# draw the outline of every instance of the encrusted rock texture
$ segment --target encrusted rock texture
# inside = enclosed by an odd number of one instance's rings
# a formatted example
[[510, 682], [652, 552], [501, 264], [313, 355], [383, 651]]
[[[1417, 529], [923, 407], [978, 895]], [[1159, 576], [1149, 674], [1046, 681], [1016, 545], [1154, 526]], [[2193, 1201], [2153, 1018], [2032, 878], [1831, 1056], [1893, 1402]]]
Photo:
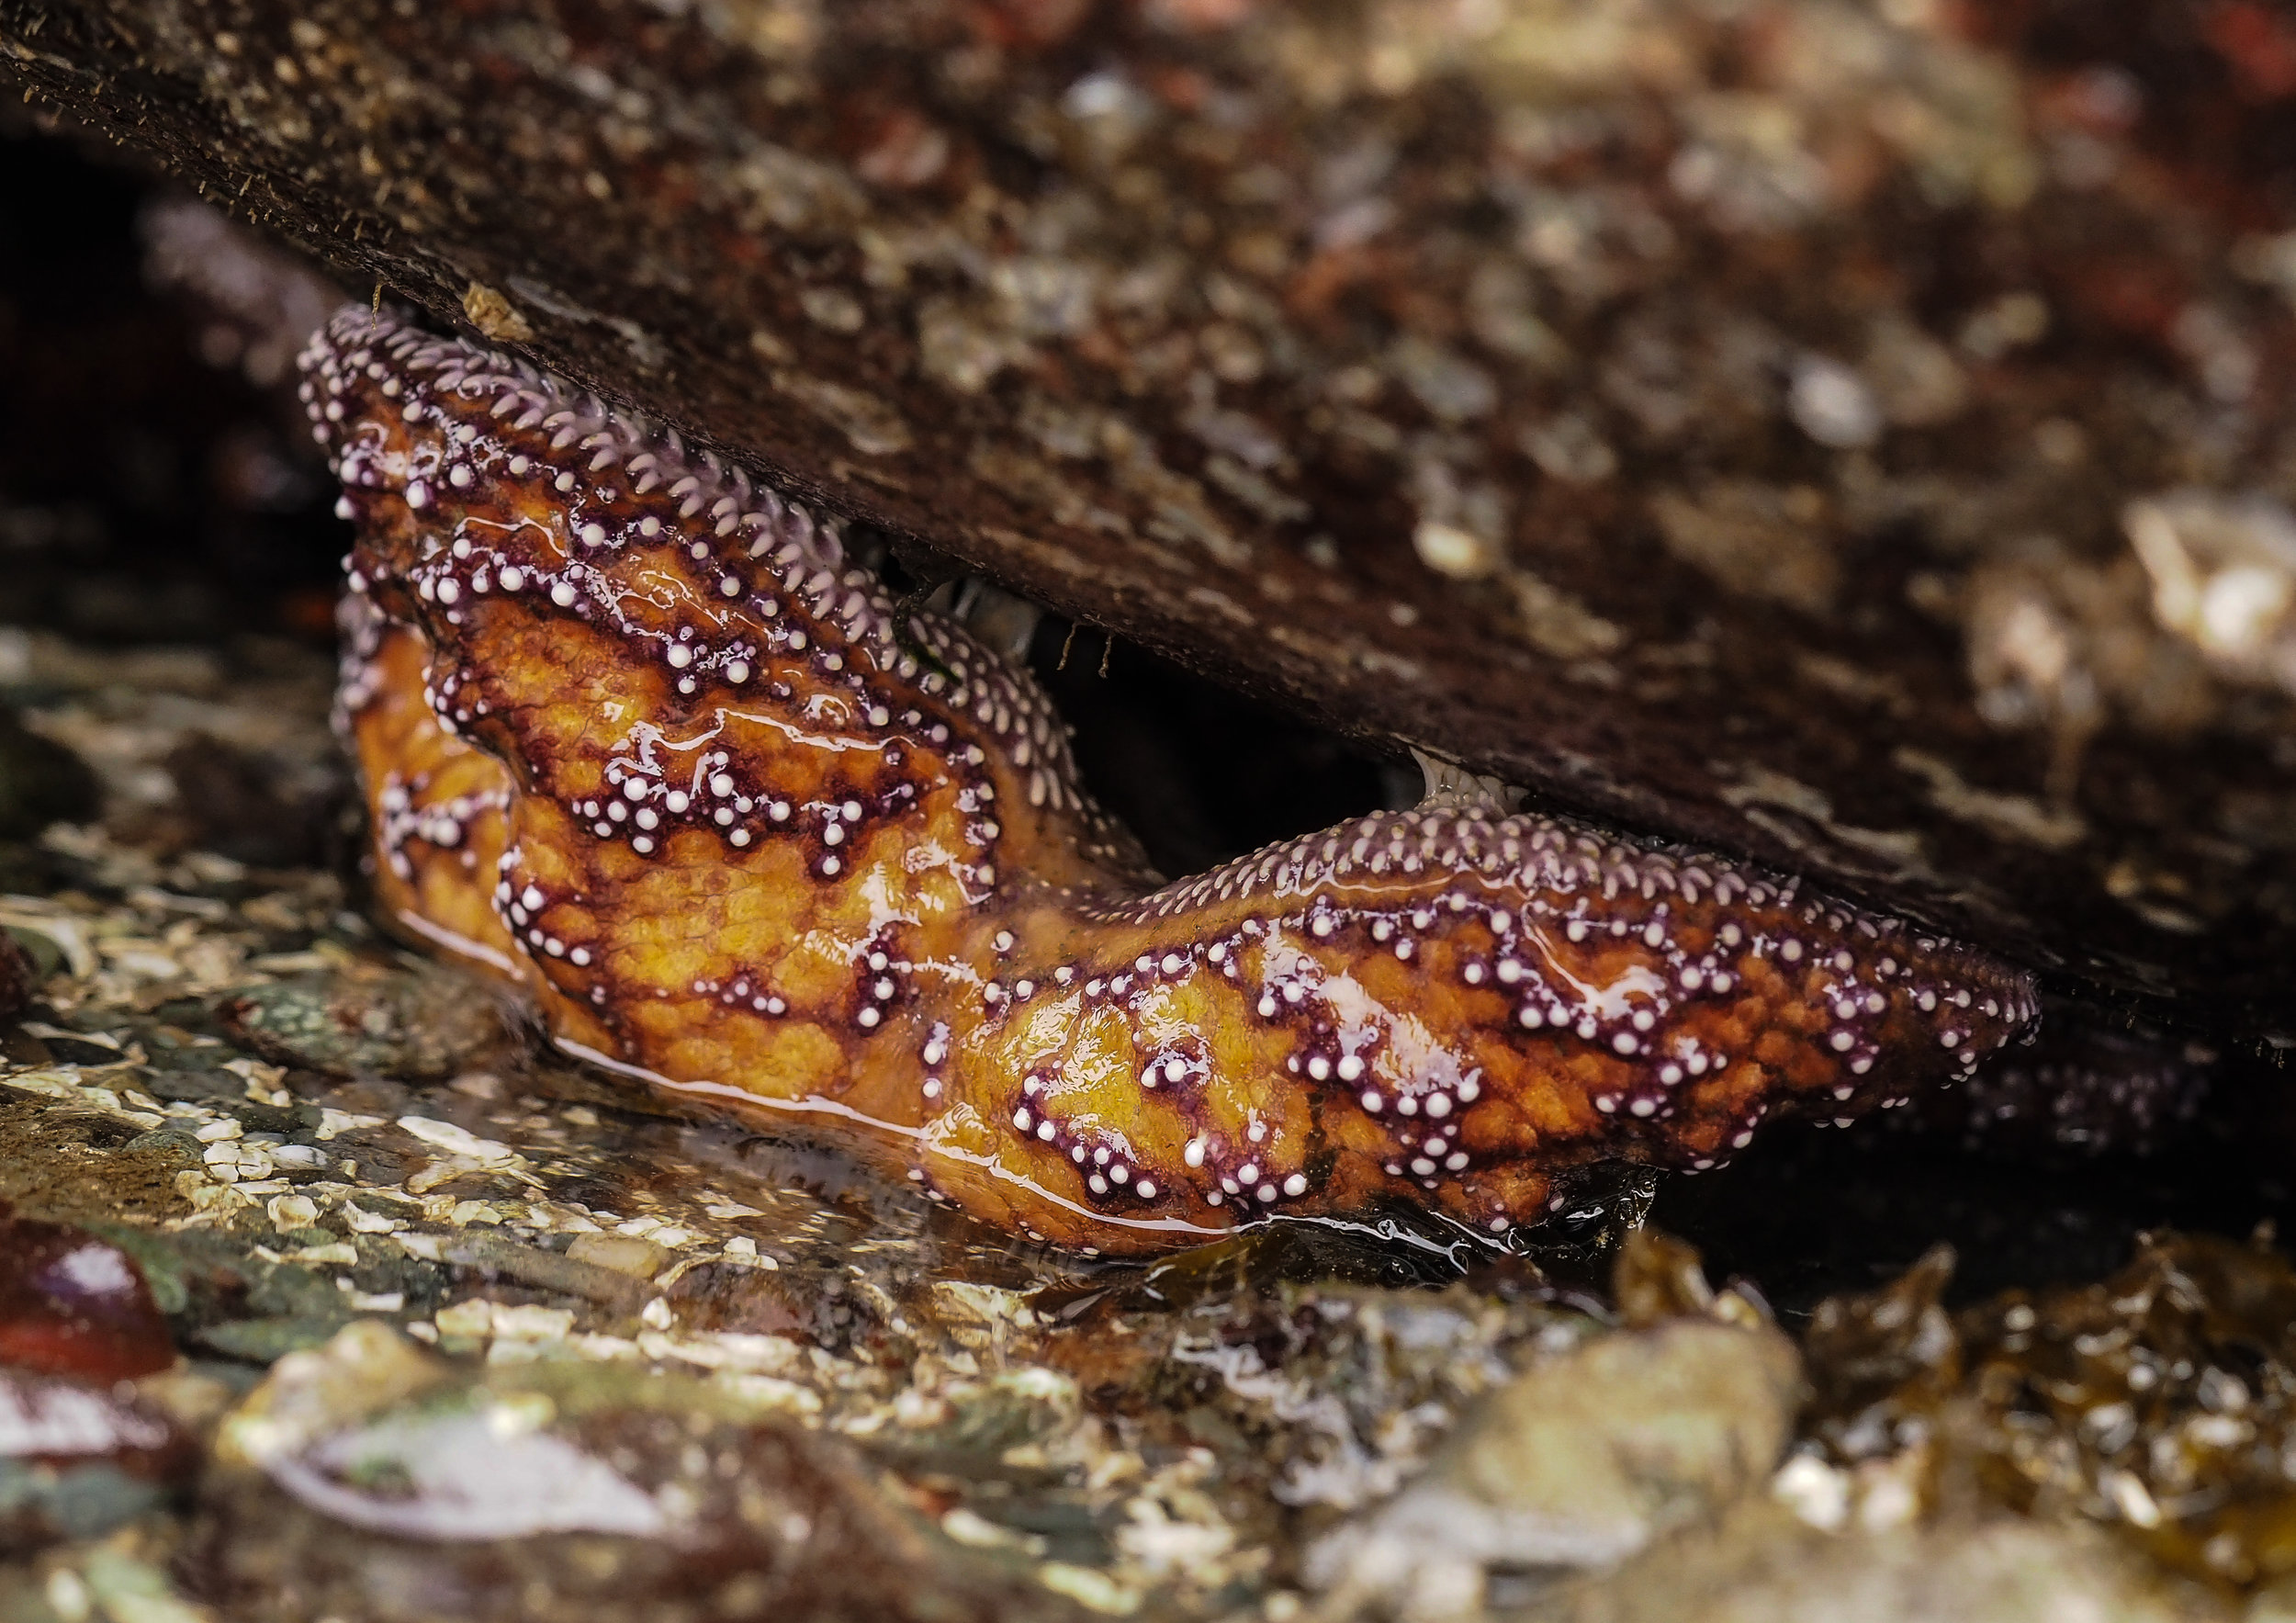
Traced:
[[2248, 1033], [2296, 1024], [2282, 971], [2296, 938], [2296, 442], [2288, 404], [2296, 245], [2283, 170], [2296, 134], [2296, 30], [2268, 6], [1885, 4], [1388, 0], [1334, 8], [1222, 0], [779, 0], [253, 4], [210, 0], [4, 0], [5, 73], [39, 106], [145, 153], [340, 273], [512, 344], [765, 468], [832, 509], [941, 549], [1052, 604], [1375, 737], [1410, 740], [1526, 784], [1552, 803], [1804, 870], [2117, 991], [2176, 996]]
[[1014, 1242], [807, 1138], [705, 1118], [551, 1052], [461, 974], [390, 946], [340, 871], [228, 858], [277, 806], [181, 764], [195, 756], [326, 763], [332, 663], [320, 650], [247, 637], [209, 648], [84, 648], [44, 629], [3, 638], [1, 780], [72, 750], [97, 780], [64, 819], [0, 844], [0, 955], [21, 1012], [0, 1030], [0, 1618], [26, 1623], [607, 1623], [807, 1617], [1588, 1623], [1600, 1618], [2024, 1619], [2072, 1605], [2101, 1618], [2288, 1623], [2296, 1584], [2296, 1271], [2253, 1227], [2289, 1212], [2284, 1124], [2240, 1126], [2216, 1099], [2182, 1150], [2088, 1146], [2073, 1168], [2001, 1165], [1865, 1127], [1766, 1137], [1728, 1169], [1637, 1188], [1501, 1241], [1431, 1217], [1277, 1223], [1142, 1268]]

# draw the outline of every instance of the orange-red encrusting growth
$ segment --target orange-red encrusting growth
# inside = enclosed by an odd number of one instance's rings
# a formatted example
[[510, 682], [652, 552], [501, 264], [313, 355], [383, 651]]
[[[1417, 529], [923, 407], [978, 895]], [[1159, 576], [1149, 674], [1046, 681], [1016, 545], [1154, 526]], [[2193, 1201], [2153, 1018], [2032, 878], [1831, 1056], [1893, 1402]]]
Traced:
[[366, 777], [383, 904], [400, 928], [530, 990], [563, 1048], [650, 1083], [810, 1117], [939, 1196], [1015, 1233], [1112, 1252], [1176, 1247], [1270, 1214], [1347, 1214], [1408, 1200], [1491, 1233], [1542, 1218], [1566, 1169], [1614, 1157], [1697, 1168], [1720, 1164], [1773, 1113], [1846, 1119], [1959, 1075], [2031, 1024], [2036, 1006], [2029, 978], [1975, 952], [1720, 858], [1629, 847], [1589, 828], [1456, 797], [1358, 819], [1163, 888], [1077, 784], [1064, 731], [1036, 685], [941, 619], [910, 621], [931, 662], [906, 648], [883, 587], [845, 558], [837, 526], [733, 468], [514, 360], [355, 309], [337, 316], [305, 355], [305, 398], [359, 537], [349, 565], [343, 715]]

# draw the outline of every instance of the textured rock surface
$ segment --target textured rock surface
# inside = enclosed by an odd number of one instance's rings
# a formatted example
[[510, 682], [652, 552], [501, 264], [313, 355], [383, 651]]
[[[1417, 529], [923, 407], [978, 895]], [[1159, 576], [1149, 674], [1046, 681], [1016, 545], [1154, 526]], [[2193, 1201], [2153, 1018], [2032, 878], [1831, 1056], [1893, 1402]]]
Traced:
[[323, 1347], [284, 1359], [223, 1429], [219, 1472], [189, 1565], [234, 1617], [274, 1620], [329, 1615], [387, 1620], [450, 1615], [494, 1619], [726, 1619], [776, 1615], [920, 1620], [1081, 1618], [1082, 1609], [1029, 1583], [1018, 1566], [965, 1548], [884, 1494], [856, 1450], [759, 1403], [730, 1399], [698, 1379], [602, 1379], [578, 1365], [543, 1362], [480, 1380], [369, 1322], [347, 1329]]
[[2296, 761], [2289, 742], [2296, 640], [2296, 467], [2288, 401], [2296, 237], [2275, 173], [2292, 140], [2286, 27], [2265, 8], [2042, 5], [1995, 19], [1944, 6], [1390, 1], [1341, 11], [1224, 0], [475, 5], [4, 0], [0, 40], [10, 77], [326, 259], [742, 454], [835, 509], [929, 541], [1051, 603], [1364, 729], [1426, 743], [1599, 816], [1765, 857], [2122, 988], [2172, 994], [2241, 1033], [2285, 1031], [2296, 910]]
[[1748, 1490], [1767, 1481], [1788, 1440], [1800, 1392], [1800, 1365], [1792, 1344], [1766, 1324], [1748, 1329], [1684, 1318], [1642, 1330], [1614, 1332], [1518, 1376], [1464, 1418], [1453, 1441], [1417, 1481], [1366, 1526], [1343, 1528], [1309, 1551], [1309, 1579], [1360, 1601], [1367, 1593], [1414, 1596], [1414, 1612], [1471, 1614], [1478, 1606], [1484, 1566], [1602, 1568], [1615, 1565], [1668, 1530], [1714, 1517]]
[[[1802, 1527], [1775, 1507], [1754, 1503], [1716, 1531], [1684, 1540], [1626, 1572], [1579, 1585], [1519, 1615], [1546, 1623], [1639, 1623], [1694, 1616], [1713, 1623], [1825, 1623], [1850, 1617], [1863, 1623], [2019, 1623], [2040, 1617], [2110, 1623], [2227, 1623], [2243, 1613], [2196, 1586], [2163, 1582], [2088, 1527], [2033, 1525], [2005, 1517], [1972, 1518], [1936, 1527], [1830, 1537]], [[2274, 1613], [2251, 1613], [2263, 1623]]]
[[[2221, 1616], [2280, 1572], [2290, 1497], [2290, 1279], [2284, 1257], [2236, 1243], [2163, 1240], [2112, 1280], [2062, 1239], [2013, 1259], [2029, 1290], [1953, 1311], [1941, 1257], [1884, 1292], [1842, 1299], [1954, 1221], [1934, 1166], [1888, 1182], [1844, 1133], [1789, 1190], [1749, 1179], [1761, 1157], [1684, 1184], [1771, 1211], [1779, 1237], [1736, 1262], [1797, 1326], [1810, 1255], [1835, 1249], [1816, 1321], [1795, 1334], [1813, 1391], [1783, 1472], [1762, 1481], [1791, 1362], [1746, 1284], [1715, 1292], [1687, 1246], [1643, 1237], [1601, 1287], [1602, 1222], [1545, 1224], [1504, 1255], [1434, 1223], [1354, 1230], [1295, 1222], [1139, 1268], [1016, 1247], [807, 1143], [645, 1113], [647, 1099], [539, 1050], [488, 1046], [445, 1083], [369, 1070], [421, 1057], [353, 1011], [404, 1012], [407, 968], [326, 873], [253, 873], [204, 852], [157, 855], [88, 824], [50, 830], [51, 894], [0, 901], [0, 924], [37, 946], [44, 974], [24, 1024], [0, 1034], [0, 1187], [22, 1218], [133, 1259], [180, 1361], [59, 1411], [52, 1375], [0, 1381], [33, 1402], [1, 1410], [0, 1617], [353, 1619], [812, 1615], [1337, 1618], [1454, 1617], [1480, 1595], [1492, 1617], [1676, 1617], [1687, 1595], [1718, 1616], [1818, 1616], [1840, 1595], [1877, 1617], [2018, 1616], [2036, 1590], [2094, 1600], [2101, 1617]], [[1505, 1507], [1462, 1463], [1536, 1436], [1547, 1481], [1620, 1483], [1656, 1525], [1709, 1507], [1606, 1574], [1517, 1568], [1468, 1547], [1343, 1595], [1308, 1587], [1308, 1553], [1467, 1482], [1471, 1505]], [[2118, 1159], [2093, 1196], [2028, 1168], [1990, 1174], [1986, 1197], [2097, 1236], [2185, 1221], [2155, 1188], [2158, 1167]], [[2284, 1156], [2260, 1135], [2226, 1134], [2185, 1176], [2231, 1202], [2208, 1220], [2232, 1234], [2287, 1207]], [[1607, 1360], [1642, 1364], [1615, 1403], [1556, 1403], [1485, 1429], [1516, 1398]], [[1852, 1182], [1881, 1189], [1902, 1226], [1838, 1249]], [[1739, 1402], [1620, 1354], [1690, 1343], [1674, 1372], [1751, 1376]], [[1621, 1459], [1620, 1442], [1719, 1442], [1747, 1437], [1741, 1471], [1722, 1448]], [[272, 1029], [279, 1065], [249, 1049], [249, 1005], [302, 1015]], [[116, 713], [162, 735], [170, 695], [148, 692]], [[2177, 1611], [2199, 1571], [2230, 1598], [2219, 1612]], [[297, 726], [323, 733], [323, 685], [312, 682]], [[41, 727], [73, 697], [53, 693], [26, 711]], [[56, 1418], [80, 1421], [76, 1455], [51, 1435]], [[116, 828], [156, 826], [123, 801]]]

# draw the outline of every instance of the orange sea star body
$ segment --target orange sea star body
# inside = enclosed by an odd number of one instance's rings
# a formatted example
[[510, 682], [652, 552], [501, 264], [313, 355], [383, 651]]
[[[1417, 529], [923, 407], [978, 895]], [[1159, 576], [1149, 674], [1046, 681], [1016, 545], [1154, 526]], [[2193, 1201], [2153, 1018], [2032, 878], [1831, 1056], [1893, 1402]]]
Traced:
[[1077, 783], [1064, 729], [1034, 683], [939, 618], [914, 616], [910, 651], [882, 586], [846, 560], [837, 527], [734, 468], [505, 356], [351, 309], [313, 339], [303, 393], [355, 523], [343, 711], [367, 786], [382, 905], [401, 929], [529, 990], [563, 1048], [649, 1083], [814, 1118], [870, 1156], [1007, 1231], [1109, 1252], [1168, 1249], [1274, 1214], [1358, 1214], [1402, 1200], [1492, 1233], [1544, 1217], [1564, 1171], [1603, 1159], [1716, 1166], [1781, 1110], [1845, 1119], [1967, 1071], [2034, 1019], [2029, 978], [1974, 951], [1715, 856], [1630, 847], [1590, 828], [1461, 799], [1363, 817], [1162, 888]]

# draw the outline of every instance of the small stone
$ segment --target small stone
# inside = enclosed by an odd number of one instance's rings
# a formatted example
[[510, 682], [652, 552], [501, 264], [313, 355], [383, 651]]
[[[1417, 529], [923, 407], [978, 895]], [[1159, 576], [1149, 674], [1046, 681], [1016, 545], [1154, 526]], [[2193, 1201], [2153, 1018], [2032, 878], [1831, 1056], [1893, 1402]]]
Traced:
[[572, 1260], [605, 1268], [638, 1279], [651, 1279], [662, 1271], [674, 1255], [670, 1250], [645, 1238], [609, 1233], [577, 1234], [564, 1254]]
[[1422, 519], [1412, 530], [1413, 547], [1423, 563], [1436, 572], [1458, 580], [1478, 579], [1491, 572], [1499, 562], [1499, 549], [1490, 539], [1460, 526], [1432, 519]]
[[318, 1213], [317, 1204], [308, 1197], [300, 1195], [285, 1195], [273, 1198], [267, 1204], [266, 1212], [274, 1226], [284, 1234], [292, 1234], [295, 1231], [308, 1229], [313, 1224]]
[[1839, 449], [1861, 449], [1877, 443], [1885, 425], [1882, 409], [1868, 383], [1854, 369], [1824, 356], [1811, 355], [1803, 357], [1794, 367], [1789, 392], [1789, 411], [1796, 425], [1818, 444]]
[[528, 343], [535, 336], [531, 322], [504, 295], [489, 286], [475, 279], [469, 282], [461, 300], [465, 315], [485, 338], [500, 343]]
[[74, 1227], [12, 1217], [0, 1207], [0, 1365], [100, 1381], [118, 1381], [157, 1372], [175, 1362], [175, 1349], [167, 1325], [135, 1262], [121, 1249]]

